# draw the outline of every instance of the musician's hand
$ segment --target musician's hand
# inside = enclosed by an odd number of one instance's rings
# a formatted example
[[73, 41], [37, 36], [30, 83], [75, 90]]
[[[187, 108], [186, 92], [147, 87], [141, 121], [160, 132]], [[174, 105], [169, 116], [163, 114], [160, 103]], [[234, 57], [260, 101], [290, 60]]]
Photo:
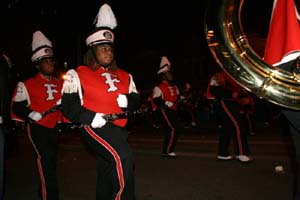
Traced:
[[91, 127], [94, 128], [99, 128], [103, 127], [106, 123], [106, 120], [103, 118], [104, 114], [102, 113], [96, 113], [96, 114], [91, 124]]
[[127, 108], [128, 104], [128, 101], [126, 95], [120, 94], [119, 94], [117, 98], [117, 102], [120, 108]]
[[62, 99], [60, 97], [60, 99], [56, 101], [56, 105], [58, 106], [62, 104], [61, 103]]
[[165, 105], [170, 108], [171, 107], [175, 104], [174, 103], [169, 101], [165, 101]]
[[30, 119], [34, 121], [38, 121], [42, 119], [42, 114], [38, 112], [34, 111], [32, 111], [28, 116]]

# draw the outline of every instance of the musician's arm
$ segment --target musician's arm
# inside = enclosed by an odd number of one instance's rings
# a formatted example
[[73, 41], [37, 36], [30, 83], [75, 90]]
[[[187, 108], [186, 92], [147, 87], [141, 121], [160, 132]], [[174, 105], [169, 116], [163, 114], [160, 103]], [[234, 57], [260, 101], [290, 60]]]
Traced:
[[74, 123], [85, 124], [90, 125], [95, 117], [96, 113], [83, 107], [82, 102], [83, 91], [81, 87], [80, 81], [77, 74], [75, 70], [70, 70], [66, 73], [67, 77], [64, 83], [62, 91], [62, 99], [61, 104], [63, 115], [69, 120]]
[[12, 100], [12, 106], [11, 106], [13, 114], [25, 120], [29, 119], [28, 118], [28, 115], [33, 111], [29, 108], [30, 102], [30, 98], [28, 92], [24, 83], [23, 82], [19, 82], [16, 87]]
[[126, 95], [128, 102], [127, 110], [130, 111], [131, 111], [135, 110], [139, 108], [141, 104], [141, 101], [140, 96], [136, 88], [135, 84], [131, 75], [128, 77], [130, 77], [129, 92], [129, 94], [126, 94]]
[[165, 105], [165, 100], [163, 99], [163, 95], [161, 89], [159, 87], [155, 87], [153, 91], [153, 101], [157, 106], [161, 107]]
[[77, 93], [73, 93], [69, 94], [63, 93], [62, 100], [62, 111], [64, 116], [69, 120], [74, 123], [86, 124], [90, 125], [92, 122], [96, 114], [96, 113], [92, 111], [87, 109], [81, 105], [80, 100], [80, 99]]
[[135, 110], [139, 108], [141, 104], [140, 101], [141, 101], [140, 99], [140, 95], [136, 93], [129, 93], [131, 94], [127, 94], [126, 96], [128, 100], [128, 104], [127, 109], [128, 111], [132, 111]]
[[32, 112], [27, 105], [27, 101], [15, 102], [14, 100], [12, 103], [12, 112], [19, 117], [23, 119], [27, 119], [29, 114], [30, 113]]

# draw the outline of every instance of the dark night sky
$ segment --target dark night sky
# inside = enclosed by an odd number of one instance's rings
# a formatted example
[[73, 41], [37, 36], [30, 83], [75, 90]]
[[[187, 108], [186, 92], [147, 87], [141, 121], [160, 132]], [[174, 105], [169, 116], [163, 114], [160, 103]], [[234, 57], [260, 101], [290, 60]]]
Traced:
[[[30, 62], [32, 33], [37, 30], [41, 30], [52, 41], [58, 61], [58, 67], [62, 69], [62, 63], [67, 61], [70, 68], [74, 68], [81, 63], [82, 54], [86, 51], [84, 42], [86, 35], [93, 27], [93, 21], [98, 12], [100, 6], [104, 3], [110, 4], [118, 21], [118, 25], [115, 32], [116, 36], [116, 59], [119, 66], [133, 74], [137, 85], [141, 88], [149, 88], [155, 79], [161, 56], [166, 55], [171, 62], [175, 76], [181, 83], [189, 81], [198, 88], [205, 87], [208, 75], [213, 71], [215, 63], [211, 56], [207, 46], [204, 34], [204, 11], [208, 2], [203, 0], [189, 0], [181, 2], [151, 0], [153, 1], [123, 1], [117, 0], [113, 1], [89, 0], [84, 1], [80, 0], [75, 1], [57, 0], [40, 1], [26, 0], [2, 0], [0, 4], [1, 11], [0, 20], [2, 25], [0, 33], [0, 46], [13, 60], [19, 72], [25, 77], [34, 72], [33, 68]], [[243, 25], [245, 33], [255, 33], [262, 38], [266, 36], [272, 4], [272, 0], [244, 0]]]

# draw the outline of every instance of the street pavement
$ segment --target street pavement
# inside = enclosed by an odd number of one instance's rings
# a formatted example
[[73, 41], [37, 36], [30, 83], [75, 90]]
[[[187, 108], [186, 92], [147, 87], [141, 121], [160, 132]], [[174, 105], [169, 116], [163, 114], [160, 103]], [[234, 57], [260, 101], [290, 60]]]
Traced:
[[[247, 164], [241, 163], [236, 160], [222, 162], [216, 160], [216, 154], [218, 141], [217, 134], [218, 130], [216, 124], [210, 121], [201, 123], [198, 128], [188, 128], [184, 130], [178, 141], [176, 149], [178, 157], [174, 159], [161, 157], [160, 152], [163, 136], [158, 130], [146, 125], [139, 124], [130, 128], [129, 142], [134, 152], [135, 158], [136, 200], [288, 200], [292, 200], [293, 174], [294, 168], [293, 155], [294, 155], [290, 137], [283, 126], [276, 121], [266, 128], [262, 123], [258, 123], [256, 135], [248, 137], [253, 159], [253, 162]], [[76, 130], [72, 131], [64, 131], [60, 137], [58, 169], [61, 200], [95, 200], [96, 173], [95, 168], [95, 157], [82, 142]], [[36, 166], [32, 150], [25, 133], [19, 132], [17, 136], [17, 146], [6, 159], [5, 200], [37, 200], [36, 185], [38, 178]], [[275, 173], [275, 165], [283, 165], [284, 173]]]

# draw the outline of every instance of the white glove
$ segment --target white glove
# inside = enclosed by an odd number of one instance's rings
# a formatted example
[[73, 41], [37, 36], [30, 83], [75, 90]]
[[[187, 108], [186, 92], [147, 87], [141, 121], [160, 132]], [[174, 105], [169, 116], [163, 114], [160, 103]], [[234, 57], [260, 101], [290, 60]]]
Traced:
[[166, 104], [169, 108], [173, 106], [174, 104], [174, 103], [169, 101], [165, 101], [165, 106]]
[[33, 111], [27, 116], [34, 121], [38, 121], [42, 119], [42, 114], [38, 112], [34, 111]]
[[117, 102], [120, 108], [127, 108], [128, 104], [128, 101], [126, 95], [120, 94], [119, 94], [117, 98]]
[[96, 114], [91, 124], [91, 127], [94, 128], [99, 128], [103, 127], [106, 123], [106, 120], [101, 116], [105, 116], [104, 115], [103, 113], [96, 113]]
[[56, 105], [61, 105], [62, 98], [61, 100], [61, 97], [58, 101], [57, 99]]

